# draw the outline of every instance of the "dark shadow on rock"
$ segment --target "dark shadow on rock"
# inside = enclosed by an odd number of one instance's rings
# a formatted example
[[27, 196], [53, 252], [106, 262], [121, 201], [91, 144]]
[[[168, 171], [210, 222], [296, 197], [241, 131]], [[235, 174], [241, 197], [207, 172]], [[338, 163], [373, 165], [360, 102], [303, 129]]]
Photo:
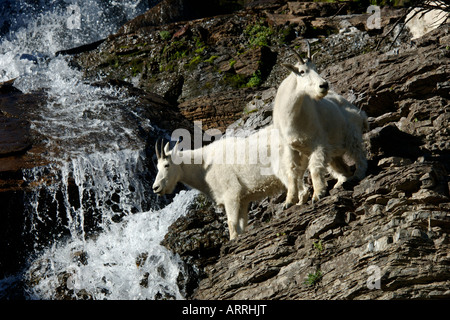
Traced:
[[368, 149], [372, 159], [375, 160], [387, 157], [399, 157], [408, 158], [414, 161], [418, 157], [424, 154], [424, 152], [420, 147], [423, 143], [420, 138], [409, 134], [399, 130], [395, 124], [390, 124], [383, 127], [374, 129], [367, 134], [368, 142], [369, 146]]

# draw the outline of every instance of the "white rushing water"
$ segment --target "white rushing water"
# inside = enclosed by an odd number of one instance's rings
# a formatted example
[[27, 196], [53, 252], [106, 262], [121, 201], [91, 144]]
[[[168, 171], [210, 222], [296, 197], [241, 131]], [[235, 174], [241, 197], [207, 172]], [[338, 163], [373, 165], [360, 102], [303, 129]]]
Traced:
[[[29, 267], [23, 271], [18, 270], [18, 275], [0, 279], [0, 295], [17, 280], [25, 283], [28, 299], [84, 298], [103, 299], [131, 299], [184, 298], [177, 285], [177, 278], [184, 272], [181, 260], [159, 244], [171, 223], [184, 214], [196, 195], [196, 191], [180, 192], [171, 204], [159, 210], [148, 210], [148, 191], [142, 178], [145, 167], [145, 142], [137, 134], [136, 126], [125, 119], [123, 106], [132, 103], [134, 98], [117, 88], [93, 85], [84, 81], [82, 72], [71, 68], [66, 56], [55, 56], [56, 51], [75, 47], [101, 39], [116, 31], [120, 24], [143, 12], [148, 2], [139, 0], [113, 1], [96, 0], [32, 1], [8, 1], [0, 11], [0, 24], [5, 22], [6, 15], [16, 14], [8, 19], [9, 29], [0, 40], [0, 82], [16, 78], [15, 86], [25, 93], [43, 89], [47, 94], [47, 103], [35, 114], [30, 128], [46, 137], [46, 144], [51, 165], [24, 170], [24, 178], [30, 186], [36, 185], [35, 189], [24, 198], [28, 222], [23, 233], [36, 236], [36, 243], [30, 255]], [[43, 245], [39, 241], [46, 236], [38, 229], [49, 220], [62, 226]], [[44, 183], [38, 183], [43, 176], [52, 178]]]
[[56, 299], [62, 290], [65, 296], [76, 298], [88, 297], [94, 299], [154, 299], [158, 298], [183, 299], [177, 284], [177, 279], [184, 270], [181, 261], [166, 249], [159, 244], [163, 239], [169, 226], [179, 217], [185, 213], [185, 209], [192, 201], [198, 192], [190, 190], [180, 192], [171, 204], [160, 210], [136, 213], [128, 216], [119, 223], [111, 224], [107, 232], [100, 233], [97, 238], [88, 240], [72, 238], [69, 242], [61, 244], [57, 243], [45, 251], [36, 259], [27, 272], [26, 276], [28, 281], [34, 283], [30, 291], [31, 298], [44, 299]]

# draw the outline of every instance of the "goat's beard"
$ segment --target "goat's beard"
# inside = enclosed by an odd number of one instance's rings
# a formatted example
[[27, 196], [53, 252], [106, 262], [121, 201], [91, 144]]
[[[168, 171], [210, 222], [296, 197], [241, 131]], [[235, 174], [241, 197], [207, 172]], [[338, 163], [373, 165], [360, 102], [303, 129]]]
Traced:
[[328, 90], [324, 91], [319, 91], [314, 99], [317, 101], [321, 100], [322, 99], [328, 94]]
[[173, 193], [176, 187], [177, 183], [173, 183], [166, 185], [164, 189], [165, 194], [169, 194]]

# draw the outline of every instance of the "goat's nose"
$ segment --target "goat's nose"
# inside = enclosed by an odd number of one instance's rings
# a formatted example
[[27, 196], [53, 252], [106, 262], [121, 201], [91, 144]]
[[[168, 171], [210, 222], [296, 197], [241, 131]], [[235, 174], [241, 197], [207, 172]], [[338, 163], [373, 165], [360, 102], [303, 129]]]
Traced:
[[159, 185], [154, 185], [153, 187], [153, 191], [155, 191], [155, 192], [159, 189]]
[[329, 83], [326, 81], [324, 82], [318, 86], [322, 89], [326, 89], [326, 91], [329, 87]]

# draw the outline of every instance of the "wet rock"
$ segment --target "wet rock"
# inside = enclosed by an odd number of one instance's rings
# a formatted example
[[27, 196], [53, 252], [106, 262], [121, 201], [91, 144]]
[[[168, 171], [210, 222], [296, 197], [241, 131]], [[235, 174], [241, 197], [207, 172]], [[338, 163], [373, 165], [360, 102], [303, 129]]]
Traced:
[[16, 118], [10, 118], [1, 114], [0, 119], [0, 136], [2, 137], [2, 141], [0, 143], [0, 157], [4, 157], [9, 156], [16, 154], [20, 154], [26, 152], [32, 145], [29, 131], [30, 123], [25, 120], [20, 120]]
[[[51, 164], [55, 161], [50, 152], [57, 155], [61, 152], [58, 143], [51, 144], [47, 142], [55, 140], [53, 136], [43, 136], [30, 123], [39, 123], [39, 110], [45, 106], [48, 98], [45, 92], [22, 93], [17, 90], [10, 90], [0, 95], [0, 133], [2, 137], [0, 145], [0, 201], [2, 205], [0, 212], [0, 250], [2, 254], [0, 258], [0, 277], [16, 273], [23, 268], [27, 261], [28, 253], [45, 247], [56, 240], [69, 234], [66, 208], [67, 202], [77, 211], [82, 203], [90, 208], [84, 212], [83, 227], [88, 237], [100, 231], [100, 221], [96, 211], [94, 195], [86, 193], [81, 195], [73, 176], [69, 175], [67, 181], [56, 182], [61, 180], [61, 171]], [[128, 121], [131, 128], [135, 128], [140, 139], [147, 143], [146, 151], [150, 160], [145, 162], [141, 180], [149, 191], [155, 175], [155, 169], [152, 159], [155, 142], [160, 136], [179, 128], [193, 129], [192, 124], [183, 117], [176, 108], [159, 95], [141, 90], [124, 81], [110, 80], [91, 84], [95, 86], [104, 87], [118, 86], [124, 95], [132, 97], [119, 106], [123, 109], [123, 121]], [[113, 190], [105, 204], [118, 214], [111, 219], [117, 222], [125, 215], [116, 204], [122, 200]], [[74, 252], [73, 260], [82, 266], [86, 261], [85, 252]], [[43, 213], [40, 217], [32, 216], [33, 212], [32, 205], [37, 206], [36, 210]], [[24, 203], [24, 199], [36, 199], [34, 203]], [[149, 192], [148, 199], [155, 196]], [[84, 143], [75, 140], [71, 143]], [[170, 201], [170, 195], [166, 201]]]
[[189, 257], [186, 262], [199, 266], [212, 263], [216, 261], [220, 252], [220, 249], [228, 237], [227, 226], [223, 213], [216, 210], [210, 201], [203, 196], [201, 194], [186, 216], [179, 219], [172, 225], [170, 226], [169, 230], [161, 244], [185, 257]]
[[35, 133], [30, 131], [30, 120], [32, 117], [32, 110], [40, 107], [46, 100], [46, 96], [44, 92], [39, 92], [24, 94], [12, 86], [13, 83], [0, 86], [5, 89], [4, 93], [0, 95], [0, 132], [2, 136], [2, 140], [0, 144], [0, 172], [13, 172], [22, 168], [29, 168], [40, 165], [46, 162], [42, 143], [41, 142], [42, 137]]
[[14, 83], [17, 78], [15, 78], [7, 81], [1, 82], [0, 83], [0, 94], [4, 94], [14, 92], [20, 92], [21, 91], [14, 87]]

